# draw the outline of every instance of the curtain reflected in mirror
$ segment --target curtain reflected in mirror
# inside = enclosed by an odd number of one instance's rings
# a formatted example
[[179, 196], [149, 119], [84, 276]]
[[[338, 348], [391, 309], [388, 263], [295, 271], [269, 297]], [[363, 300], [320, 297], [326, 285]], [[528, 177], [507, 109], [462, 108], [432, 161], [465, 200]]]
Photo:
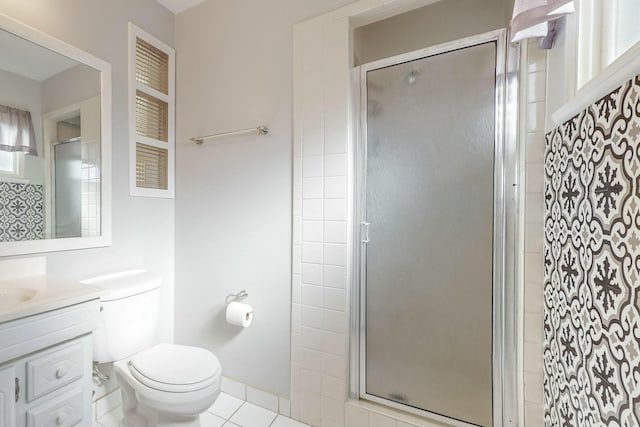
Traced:
[[101, 232], [101, 144], [100, 137], [101, 73], [97, 70], [5, 31], [0, 30], [0, 242], [100, 236]]

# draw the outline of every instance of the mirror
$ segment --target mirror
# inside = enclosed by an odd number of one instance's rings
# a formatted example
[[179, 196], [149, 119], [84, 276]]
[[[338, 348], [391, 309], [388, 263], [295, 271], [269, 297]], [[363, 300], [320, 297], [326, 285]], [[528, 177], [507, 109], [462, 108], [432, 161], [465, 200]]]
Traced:
[[47, 36], [8, 18], [0, 17], [0, 54], [0, 256], [28, 253], [105, 246], [110, 244], [110, 163], [110, 65], [86, 53]]

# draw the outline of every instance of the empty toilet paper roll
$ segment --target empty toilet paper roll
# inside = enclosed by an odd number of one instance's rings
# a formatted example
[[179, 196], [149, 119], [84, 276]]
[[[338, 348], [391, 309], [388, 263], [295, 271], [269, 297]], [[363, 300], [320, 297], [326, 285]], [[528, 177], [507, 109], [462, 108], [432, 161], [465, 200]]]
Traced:
[[227, 323], [243, 327], [248, 327], [252, 323], [253, 317], [253, 309], [251, 305], [246, 304], [234, 301], [229, 303], [226, 310], [226, 319]]

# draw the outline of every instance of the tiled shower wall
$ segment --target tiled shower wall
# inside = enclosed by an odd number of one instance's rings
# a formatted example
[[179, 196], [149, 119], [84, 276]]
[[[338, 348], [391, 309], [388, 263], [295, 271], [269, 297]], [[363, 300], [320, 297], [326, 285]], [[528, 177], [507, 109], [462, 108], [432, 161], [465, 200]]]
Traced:
[[346, 16], [327, 20], [318, 20], [295, 27], [294, 48], [294, 166], [293, 241], [292, 352], [292, 417], [312, 425], [343, 426], [347, 390], [347, 308], [348, 246], [347, 219], [348, 211], [347, 176], [349, 129], [349, 22]]
[[350, 171], [348, 165], [352, 162], [350, 102], [351, 70], [349, 41], [350, 17], [360, 12], [392, 3], [399, 4], [404, 0], [362, 0], [353, 4], [298, 25], [294, 29], [294, 167], [292, 297], [292, 364], [291, 417], [315, 426], [339, 427], [343, 426], [358, 427], [381, 426], [397, 427], [440, 426], [423, 420], [371, 404], [348, 401], [348, 289], [350, 241], [349, 220], [351, 216]]
[[526, 47], [526, 60], [521, 74], [523, 82], [523, 101], [525, 136], [525, 201], [524, 314], [524, 402], [525, 427], [539, 427], [543, 425], [542, 390], [543, 372], [542, 367], [543, 329], [543, 289], [542, 266], [543, 234], [544, 139], [546, 102], [546, 51], [539, 49], [537, 41], [533, 39]]

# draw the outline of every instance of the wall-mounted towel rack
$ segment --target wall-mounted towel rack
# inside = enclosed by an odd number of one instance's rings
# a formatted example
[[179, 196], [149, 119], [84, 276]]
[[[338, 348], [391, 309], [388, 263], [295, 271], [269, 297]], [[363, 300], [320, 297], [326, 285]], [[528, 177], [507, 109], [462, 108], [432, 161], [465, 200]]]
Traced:
[[189, 139], [199, 145], [203, 144], [204, 140], [229, 136], [239, 135], [247, 133], [253, 133], [255, 132], [261, 135], [265, 135], [269, 133], [269, 128], [265, 126], [260, 125], [253, 128], [246, 129], [235, 131], [213, 134], [204, 136], [194, 137]]

